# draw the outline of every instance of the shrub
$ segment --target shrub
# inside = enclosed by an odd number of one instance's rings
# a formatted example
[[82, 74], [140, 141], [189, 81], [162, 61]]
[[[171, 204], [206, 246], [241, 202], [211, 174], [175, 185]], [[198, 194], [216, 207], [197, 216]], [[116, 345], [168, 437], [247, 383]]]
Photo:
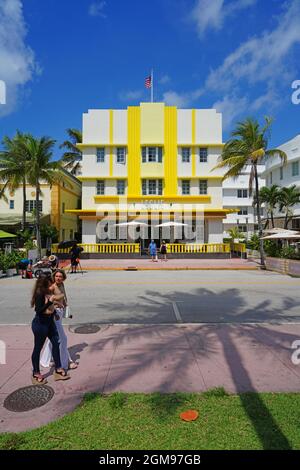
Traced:
[[264, 243], [264, 249], [267, 255], [271, 257], [279, 257], [280, 255], [280, 250], [278, 246], [277, 245], [276, 241], [272, 240], [265, 240]]
[[295, 248], [291, 246], [287, 246], [289, 247], [285, 247], [280, 250], [280, 256], [281, 258], [294, 259], [300, 259], [300, 253], [297, 253]]

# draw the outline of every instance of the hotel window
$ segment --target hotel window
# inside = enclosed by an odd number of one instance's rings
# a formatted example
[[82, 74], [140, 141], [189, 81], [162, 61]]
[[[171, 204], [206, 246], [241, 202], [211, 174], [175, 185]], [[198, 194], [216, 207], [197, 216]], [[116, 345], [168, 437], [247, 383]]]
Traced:
[[10, 200], [9, 204], [9, 208], [12, 209], [14, 209], [14, 200]]
[[185, 163], [189, 163], [190, 161], [190, 148], [188, 147], [182, 147], [182, 162]]
[[185, 195], [189, 195], [190, 193], [190, 181], [188, 180], [183, 180], [182, 183], [182, 194]]
[[125, 164], [125, 159], [126, 151], [125, 147], [117, 147], [117, 163], [121, 164]]
[[73, 229], [70, 229], [70, 240], [73, 240], [73, 235], [74, 237], [73, 233]]
[[272, 170], [270, 173], [270, 183], [272, 186], [273, 182], [273, 179]]
[[118, 180], [117, 183], [117, 195], [124, 195], [125, 193], [125, 181], [123, 180]]
[[299, 162], [297, 161], [298, 162], [293, 162], [292, 165], [292, 176], [298, 176], [299, 174]]
[[142, 147], [142, 163], [149, 163], [154, 162], [161, 163], [162, 161], [162, 147]]
[[242, 208], [240, 208], [240, 211], [239, 209], [238, 215], [248, 215], [248, 208], [246, 207]]
[[245, 225], [238, 225], [238, 228], [239, 232], [246, 233], [247, 233], [247, 226]]
[[248, 196], [248, 190], [246, 189], [238, 189], [237, 192], [237, 197], [240, 198], [247, 198]]
[[207, 193], [208, 183], [207, 185], [207, 180], [200, 180], [199, 183], [199, 194], [206, 195]]
[[142, 180], [142, 194], [145, 195], [162, 195], [163, 189], [163, 184], [161, 179], [157, 180], [151, 180], [153, 179], [148, 180], [144, 180], [146, 179]]
[[199, 158], [201, 163], [207, 162], [208, 153], [208, 149], [206, 148], [199, 148]]
[[64, 215], [65, 211], [65, 204], [63, 201], [62, 206], [62, 212]]
[[103, 147], [96, 149], [97, 163], [104, 163], [105, 161], [105, 148]]
[[284, 179], [283, 178], [283, 169], [284, 168], [280, 167], [280, 180]]
[[[26, 206], [25, 208], [26, 212], [32, 212], [36, 207], [36, 200], [26, 200]], [[43, 208], [43, 201], [39, 201], [39, 212], [42, 212]]]
[[97, 195], [104, 195], [105, 193], [105, 184], [104, 180], [97, 180], [96, 191]]

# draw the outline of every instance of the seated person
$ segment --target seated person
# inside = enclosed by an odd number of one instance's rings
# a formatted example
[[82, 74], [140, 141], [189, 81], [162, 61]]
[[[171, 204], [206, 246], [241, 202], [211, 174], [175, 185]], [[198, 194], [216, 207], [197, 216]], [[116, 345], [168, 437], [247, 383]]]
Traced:
[[57, 269], [58, 267], [59, 261], [57, 257], [58, 256], [52, 255], [50, 255], [48, 259], [49, 260], [51, 269]]

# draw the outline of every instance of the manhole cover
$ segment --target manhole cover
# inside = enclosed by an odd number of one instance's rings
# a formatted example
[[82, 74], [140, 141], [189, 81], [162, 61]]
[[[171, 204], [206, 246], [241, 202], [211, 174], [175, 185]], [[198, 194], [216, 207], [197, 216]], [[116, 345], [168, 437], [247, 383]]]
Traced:
[[33, 385], [18, 389], [6, 397], [4, 403], [4, 407], [10, 411], [17, 412], [23, 412], [31, 410], [40, 407], [44, 405], [52, 399], [54, 395], [54, 391], [51, 387], [44, 385]]
[[96, 325], [81, 325], [83, 326], [76, 327], [74, 330], [75, 333], [82, 334], [90, 334], [97, 333], [99, 330], [100, 332], [100, 327]]

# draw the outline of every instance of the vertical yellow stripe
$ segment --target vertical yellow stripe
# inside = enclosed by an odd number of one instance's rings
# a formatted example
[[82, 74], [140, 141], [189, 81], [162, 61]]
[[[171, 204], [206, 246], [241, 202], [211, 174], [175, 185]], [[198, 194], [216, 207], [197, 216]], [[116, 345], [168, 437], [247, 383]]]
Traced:
[[165, 106], [165, 121], [164, 130], [165, 136], [164, 168], [165, 180], [164, 195], [169, 196], [177, 194], [177, 128], [177, 107]]
[[110, 109], [110, 115], [109, 113], [110, 119], [109, 135], [110, 151], [110, 176], [113, 176], [113, 145], [112, 147], [113, 141], [113, 111], [114, 110]]
[[128, 196], [141, 196], [141, 153], [140, 142], [141, 120], [140, 107], [128, 107]]
[[192, 152], [192, 176], [196, 176], [196, 147], [194, 146], [196, 142], [196, 110], [194, 109], [192, 109]]

